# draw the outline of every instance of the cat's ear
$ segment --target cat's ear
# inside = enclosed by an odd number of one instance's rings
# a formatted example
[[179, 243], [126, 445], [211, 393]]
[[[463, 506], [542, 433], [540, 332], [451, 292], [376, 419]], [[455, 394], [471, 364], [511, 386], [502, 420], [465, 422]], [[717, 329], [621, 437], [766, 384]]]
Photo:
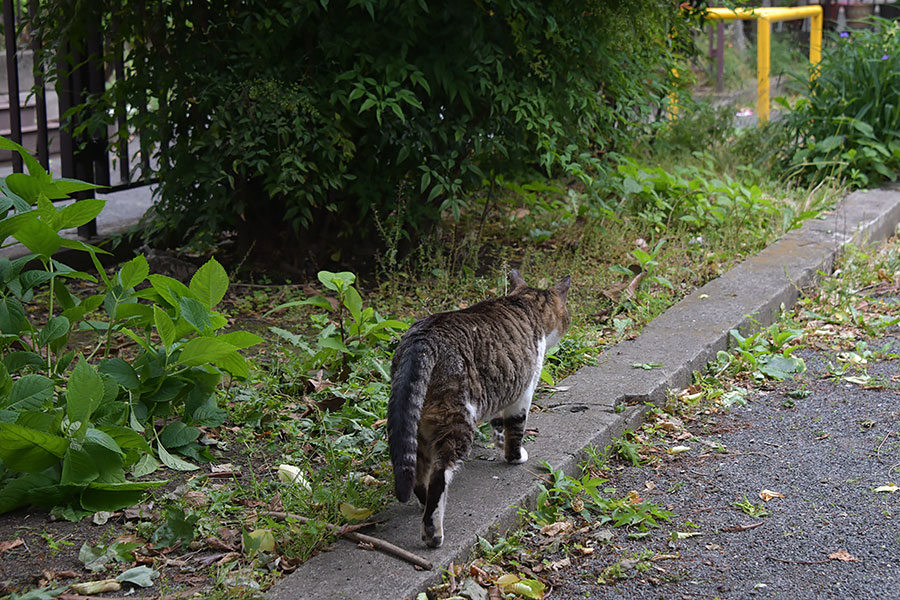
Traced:
[[568, 291], [570, 287], [571, 276], [567, 276], [554, 286], [554, 289], [559, 295], [564, 301]]
[[524, 279], [521, 275], [517, 270], [514, 269], [510, 271], [509, 276], [510, 283], [512, 284], [512, 288], [510, 289], [510, 293], [511, 293], [519, 289], [519, 288], [526, 287], [526, 283]]

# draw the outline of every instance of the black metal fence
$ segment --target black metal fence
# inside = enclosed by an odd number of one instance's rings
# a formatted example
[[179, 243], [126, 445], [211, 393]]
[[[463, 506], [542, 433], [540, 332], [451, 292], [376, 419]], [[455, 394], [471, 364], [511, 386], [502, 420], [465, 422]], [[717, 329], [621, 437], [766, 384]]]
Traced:
[[[68, 113], [70, 109], [105, 91], [109, 75], [121, 80], [127, 76], [125, 65], [125, 48], [115, 38], [114, 31], [103, 31], [99, 21], [88, 29], [86, 39], [65, 41], [61, 46], [54, 85], [49, 87], [40, 56], [44, 47], [39, 31], [30, 31], [22, 13], [27, 9], [35, 14], [38, 0], [2, 0], [2, 10], [5, 53], [7, 103], [0, 102], [0, 134], [24, 146], [34, 153], [44, 168], [59, 175], [105, 186], [101, 192], [110, 192], [148, 183], [150, 176], [149, 151], [136, 132], [128, 131], [126, 110], [146, 110], [146, 107], [126, 107], [123, 101], [114, 107], [115, 124], [100, 133], [78, 130], [85, 117]], [[5, 163], [14, 172], [23, 172], [22, 158], [16, 153], [3, 152], [0, 156], [0, 170]], [[96, 235], [96, 223], [91, 223], [80, 229], [79, 234], [89, 237]], [[0, 80], [0, 98], [4, 91]]]

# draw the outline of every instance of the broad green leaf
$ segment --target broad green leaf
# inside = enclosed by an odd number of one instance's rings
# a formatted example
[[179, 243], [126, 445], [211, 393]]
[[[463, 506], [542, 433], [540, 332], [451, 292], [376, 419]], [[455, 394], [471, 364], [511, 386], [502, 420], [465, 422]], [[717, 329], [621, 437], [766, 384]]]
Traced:
[[194, 328], [200, 333], [204, 335], [209, 335], [212, 331], [212, 327], [209, 309], [201, 302], [192, 298], [186, 297], [181, 297], [179, 304], [180, 315]]
[[[98, 216], [105, 206], [106, 201], [95, 199], [83, 199], [75, 202], [65, 207], [59, 211], [59, 227], [62, 229], [74, 228], [86, 224]], [[57, 189], [67, 186], [63, 185], [56, 185]]]
[[141, 457], [132, 468], [131, 473], [133, 477], [138, 478], [148, 475], [158, 470], [160, 463], [153, 455], [148, 453], [141, 456]]
[[246, 379], [249, 375], [249, 368], [246, 359], [236, 351], [228, 353], [216, 360], [216, 365], [223, 370], [227, 372], [237, 379]]
[[324, 347], [340, 351], [346, 353], [351, 353], [350, 349], [343, 343], [339, 337], [333, 336], [331, 337], [320, 338], [319, 341], [320, 345]]
[[239, 350], [247, 348], [263, 342], [263, 338], [255, 334], [244, 331], [236, 331], [217, 336], [218, 339], [230, 344]]
[[147, 277], [155, 291], [172, 307], [177, 307], [179, 303], [178, 298], [183, 297], [193, 297], [193, 293], [181, 282], [173, 278], [159, 274], [154, 273]]
[[164, 311], [154, 304], [153, 309], [153, 317], [157, 332], [166, 350], [169, 350], [175, 341], [175, 326], [172, 320], [165, 311]]
[[38, 369], [47, 367], [43, 357], [33, 352], [27, 351], [12, 352], [3, 357], [2, 361], [9, 373], [16, 373], [26, 366], [30, 366]]
[[145, 492], [141, 490], [110, 490], [94, 488], [92, 484], [82, 492], [80, 499], [80, 503], [83, 508], [91, 512], [106, 511], [117, 511], [134, 505], [140, 503], [144, 496]]
[[153, 586], [153, 579], [159, 576], [158, 572], [144, 565], [131, 568], [125, 571], [116, 577], [116, 581], [123, 583], [128, 583], [144, 588]]
[[68, 382], [66, 397], [66, 406], [67, 416], [70, 421], [87, 423], [91, 415], [99, 405], [104, 393], [104, 386], [101, 378], [96, 369], [83, 359], [76, 365]]
[[18, 335], [26, 324], [26, 314], [21, 302], [14, 298], [8, 297], [0, 299], [0, 333]]
[[147, 261], [142, 253], [123, 265], [118, 274], [119, 281], [124, 289], [133, 288], [145, 280], [149, 274], [149, 266]]
[[22, 158], [30, 176], [35, 179], [42, 182], [47, 182], [52, 181], [52, 178], [31, 153], [23, 146], [4, 137], [0, 136], [0, 149], [9, 150], [19, 153]]
[[100, 472], [96, 461], [96, 457], [83, 448], [79, 449], [70, 446], [63, 459], [62, 473], [60, 483], [64, 485], [86, 485], [100, 476]]
[[325, 270], [317, 272], [317, 276], [320, 282], [328, 289], [334, 291], [342, 291], [345, 287], [350, 286], [355, 282], [356, 276], [350, 272], [340, 272], [336, 273]]
[[190, 443], [197, 440], [201, 436], [201, 431], [195, 427], [189, 426], [181, 421], [174, 421], [168, 425], [159, 435], [159, 440], [167, 449], [172, 450]]
[[232, 352], [236, 352], [236, 348], [230, 344], [216, 337], [208, 336], [204, 336], [191, 339], [182, 346], [181, 352], [178, 358], [178, 363], [190, 366], [196, 366], [215, 362]]
[[62, 437], [14, 424], [0, 423], [0, 458], [8, 469], [18, 472], [37, 473], [57, 463], [64, 456], [69, 446], [69, 441]]
[[53, 397], [54, 389], [54, 382], [43, 375], [35, 374], [27, 374], [15, 381], [12, 385], [8, 399], [9, 407], [19, 411], [34, 410], [39, 410], [43, 408], [46, 401]]
[[345, 291], [343, 301], [345, 306], [346, 306], [354, 320], [358, 323], [361, 321], [362, 305], [362, 298], [356, 289], [352, 287], [348, 287]]
[[[48, 494], [42, 494], [41, 491], [55, 486], [59, 481], [51, 477], [45, 472], [27, 474], [7, 481], [0, 488], [0, 515], [23, 506], [38, 505], [45, 506], [54, 504], [55, 498], [47, 498]], [[41, 500], [50, 500], [47, 503]]]
[[56, 316], [51, 319], [44, 328], [39, 331], [37, 338], [37, 342], [39, 346], [45, 346], [51, 342], [65, 337], [69, 331], [70, 324], [67, 318], [63, 316]]
[[110, 376], [120, 385], [125, 388], [131, 390], [137, 389], [140, 385], [140, 381], [137, 373], [133, 367], [126, 361], [120, 358], [114, 358], [101, 361], [98, 365], [99, 372]]
[[169, 468], [178, 471], [186, 471], [197, 470], [199, 467], [191, 463], [170, 454], [160, 442], [157, 445], [158, 454], [161, 462]]
[[360, 521], [370, 516], [374, 512], [370, 509], [364, 508], [359, 508], [346, 502], [340, 502], [339, 507], [340, 511], [343, 516], [350, 521]]
[[105, 491], [138, 491], [150, 489], [155, 489], [164, 486], [169, 480], [154, 480], [150, 481], [130, 481], [115, 483], [92, 482], [88, 485], [90, 489]]
[[46, 257], [50, 257], [54, 253], [62, 246], [62, 239], [57, 232], [41, 221], [36, 220], [24, 221], [12, 236], [35, 254]]
[[123, 450], [116, 441], [110, 435], [103, 431], [93, 427], [89, 427], [85, 433], [84, 443], [98, 445], [120, 455], [123, 454]]
[[223, 298], [228, 288], [229, 280], [226, 271], [215, 259], [211, 258], [208, 262], [199, 268], [191, 278], [189, 288], [198, 300], [208, 309], [214, 308]]

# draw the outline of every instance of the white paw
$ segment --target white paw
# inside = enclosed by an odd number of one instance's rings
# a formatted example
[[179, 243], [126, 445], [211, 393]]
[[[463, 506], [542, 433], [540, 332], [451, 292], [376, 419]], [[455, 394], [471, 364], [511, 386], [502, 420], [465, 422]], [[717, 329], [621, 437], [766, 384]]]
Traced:
[[509, 461], [512, 464], [520, 464], [525, 463], [528, 459], [528, 453], [524, 448], [520, 448], [520, 455], [518, 459]]

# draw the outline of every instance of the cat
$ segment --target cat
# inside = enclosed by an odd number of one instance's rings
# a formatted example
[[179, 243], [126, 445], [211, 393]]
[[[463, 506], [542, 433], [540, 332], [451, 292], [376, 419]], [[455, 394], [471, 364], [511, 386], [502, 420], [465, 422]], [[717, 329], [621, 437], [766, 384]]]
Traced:
[[424, 507], [421, 538], [431, 548], [439, 547], [443, 541], [443, 519], [450, 481], [472, 447], [477, 424], [489, 418], [495, 438], [509, 463], [522, 464], [529, 457], [522, 444], [528, 413], [547, 349], [557, 344], [569, 326], [566, 297], [570, 284], [569, 276], [547, 290], [528, 287], [517, 270], [510, 271], [511, 290], [508, 295], [484, 301], [462, 310], [434, 314], [418, 321], [405, 333], [395, 352], [391, 367], [391, 390], [387, 413], [388, 438], [395, 479], [395, 494], [402, 503], [408, 501], [413, 491]]

